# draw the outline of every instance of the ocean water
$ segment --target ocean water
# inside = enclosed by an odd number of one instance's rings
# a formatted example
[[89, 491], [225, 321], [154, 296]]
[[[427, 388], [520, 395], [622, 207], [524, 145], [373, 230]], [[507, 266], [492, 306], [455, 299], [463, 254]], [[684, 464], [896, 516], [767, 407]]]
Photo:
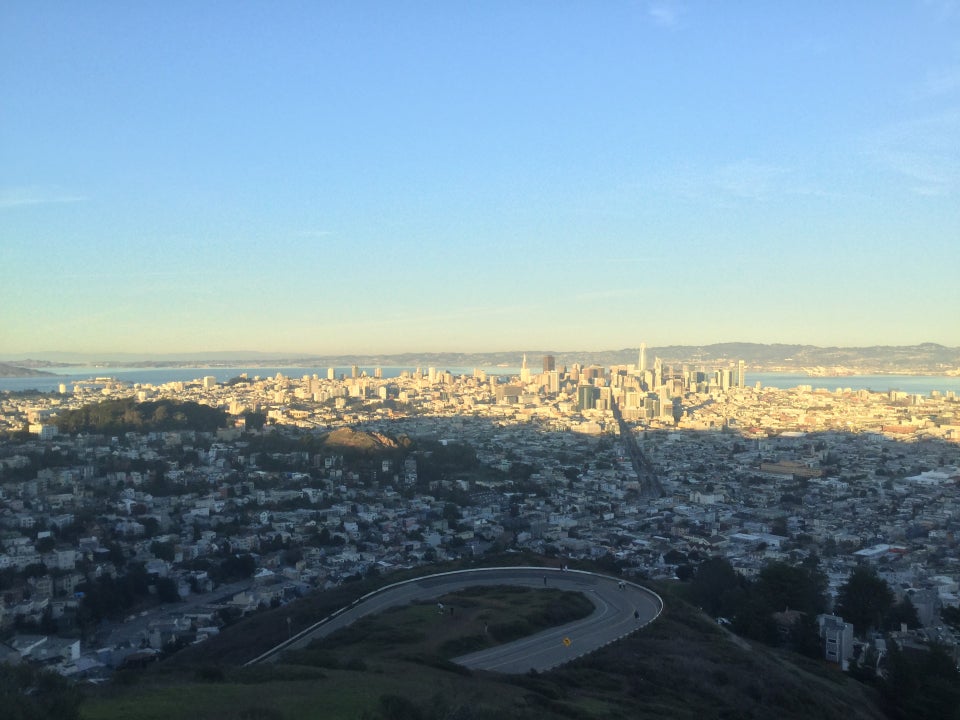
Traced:
[[834, 391], [838, 389], [865, 390], [884, 393], [895, 390], [913, 394], [928, 395], [935, 390], [944, 393], [952, 391], [960, 395], [960, 377], [936, 375], [859, 375], [835, 377], [812, 377], [801, 374], [769, 373], [748, 373], [746, 380], [748, 386], [760, 382], [762, 386], [786, 389], [807, 385], [815, 389], [823, 389]]

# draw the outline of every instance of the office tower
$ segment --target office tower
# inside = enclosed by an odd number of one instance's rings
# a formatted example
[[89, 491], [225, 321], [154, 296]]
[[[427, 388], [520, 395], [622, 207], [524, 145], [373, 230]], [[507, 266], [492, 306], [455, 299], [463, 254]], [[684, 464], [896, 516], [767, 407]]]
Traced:
[[523, 356], [521, 368], [520, 377], [521, 382], [526, 383], [530, 382], [531, 378], [531, 373], [529, 368], [527, 364], [527, 358], [525, 353]]
[[431, 385], [435, 383], [437, 379], [437, 371], [435, 367], [428, 367], [428, 381]]
[[580, 385], [578, 388], [578, 409], [583, 410], [590, 409], [594, 409], [600, 396], [600, 388], [590, 385]]
[[327, 371], [327, 379], [330, 380], [334, 380], [335, 378], [335, 370], [333, 367], [329, 367]]
[[553, 355], [544, 355], [543, 358], [543, 372], [548, 373], [553, 371], [556, 369], [555, 358]]
[[382, 379], [383, 374], [382, 373], [382, 368], [380, 367], [376, 367], [374, 373], [374, 377], [377, 379]]
[[641, 343], [639, 348], [638, 367], [638, 372], [641, 374], [646, 371], [646, 343]]
[[203, 379], [203, 389], [210, 389], [216, 386], [217, 382], [215, 376], [205, 376]]
[[721, 390], [725, 391], [729, 390], [731, 384], [732, 372], [730, 368], [726, 368], [718, 371], [719, 373], [719, 382]]
[[742, 359], [738, 362], [737, 369], [738, 374], [737, 385], [739, 387], [745, 387], [745, 363]]
[[559, 371], [553, 370], [546, 373], [546, 381], [547, 391], [552, 394], [560, 393], [560, 376]]
[[351, 368], [351, 377], [354, 379], [358, 378], [359, 374], [359, 369], [357, 365], [353, 365]]

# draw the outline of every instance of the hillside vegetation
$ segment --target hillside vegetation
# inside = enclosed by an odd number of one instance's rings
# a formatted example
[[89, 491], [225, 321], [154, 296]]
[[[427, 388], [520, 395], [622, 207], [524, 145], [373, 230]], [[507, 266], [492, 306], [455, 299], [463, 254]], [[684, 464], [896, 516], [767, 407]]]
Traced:
[[139, 432], [189, 430], [212, 432], [226, 424], [226, 414], [222, 411], [212, 407], [194, 402], [181, 402], [170, 400], [139, 402], [132, 398], [128, 398], [85, 405], [73, 410], [65, 410], [57, 415], [56, 423], [61, 433], [121, 433], [131, 431]]
[[[548, 624], [559, 624], [586, 610], [550, 590], [475, 589], [442, 598], [457, 613], [439, 615], [434, 602], [407, 606], [368, 619], [271, 664], [247, 668], [225, 665], [210, 646], [206, 652], [184, 652], [141, 676], [121, 676], [121, 682], [84, 701], [80, 715], [88, 720], [170, 718], [217, 720], [224, 718], [344, 718], [374, 720], [597, 718], [649, 719], [658, 718], [812, 718], [853, 720], [884, 717], [875, 692], [825, 663], [749, 642], [730, 634], [686, 602], [667, 593], [665, 611], [658, 620], [630, 637], [551, 672], [514, 676], [468, 670], [451, 663], [450, 659], [487, 645], [531, 633]], [[221, 635], [218, 652], [232, 653], [246, 637], [261, 635], [265, 630], [263, 618], [259, 624], [242, 622]]]

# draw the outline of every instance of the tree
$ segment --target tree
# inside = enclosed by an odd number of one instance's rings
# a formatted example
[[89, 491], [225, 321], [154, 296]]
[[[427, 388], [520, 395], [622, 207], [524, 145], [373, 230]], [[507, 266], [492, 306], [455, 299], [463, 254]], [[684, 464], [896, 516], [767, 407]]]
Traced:
[[4, 711], [3, 717], [13, 720], [44, 720], [48, 718], [71, 720], [79, 717], [79, 711], [82, 695], [75, 685], [57, 674], [25, 663], [14, 665], [0, 663], [0, 706]]
[[823, 646], [816, 617], [812, 614], [806, 613], [798, 617], [790, 629], [788, 640], [790, 646], [795, 652], [816, 659], [823, 658]]
[[35, 545], [37, 551], [43, 554], [51, 552], [56, 546], [56, 541], [53, 537], [48, 535], [48, 536], [38, 539]]
[[960, 608], [956, 608], [951, 606], [946, 606], [941, 609], [941, 618], [943, 622], [951, 627], [955, 630], [960, 631]]
[[738, 605], [732, 621], [732, 626], [737, 634], [774, 646], [778, 640], [778, 630], [770, 608], [757, 593], [748, 593]]
[[164, 603], [175, 603], [181, 600], [178, 590], [177, 582], [170, 578], [161, 577], [156, 580], [157, 596], [160, 601]]
[[863, 635], [871, 628], [882, 628], [883, 620], [893, 604], [894, 596], [888, 585], [873, 569], [866, 566], [859, 566], [853, 570], [846, 583], [839, 589], [835, 613], [854, 625], [855, 632], [859, 635]]
[[175, 552], [175, 548], [172, 542], [165, 542], [153, 541], [150, 546], [150, 550], [154, 557], [170, 562], [174, 562]]
[[888, 642], [887, 671], [880, 688], [887, 703], [887, 710], [891, 717], [904, 720], [915, 718], [955, 720], [960, 716], [960, 673], [951, 657], [943, 647], [935, 644], [926, 651], [911, 652], [909, 657], [906, 650], [900, 648], [895, 641]]
[[684, 563], [685, 564], [678, 565], [675, 570], [675, 574], [678, 579], [683, 582], [689, 581], [694, 576], [694, 569], [690, 564]]
[[921, 624], [918, 617], [916, 609], [909, 596], [905, 596], [903, 600], [892, 607], [886, 617], [884, 625], [887, 630], [899, 630], [901, 625], [904, 624], [911, 629], [918, 628]]
[[711, 616], [716, 617], [723, 615], [733, 614], [742, 589], [741, 579], [728, 561], [722, 558], [717, 557], [706, 560], [699, 565], [690, 584], [690, 598]]
[[826, 610], [826, 599], [825, 594], [827, 579], [818, 568], [800, 567], [774, 561], [767, 564], [759, 573], [755, 587], [757, 592], [772, 611], [777, 612], [788, 609], [797, 610], [812, 615], [818, 614]]
[[789, 537], [789, 531], [787, 527], [787, 517], [780, 517], [776, 518], [772, 521], [770, 530], [771, 534], [784, 537]]

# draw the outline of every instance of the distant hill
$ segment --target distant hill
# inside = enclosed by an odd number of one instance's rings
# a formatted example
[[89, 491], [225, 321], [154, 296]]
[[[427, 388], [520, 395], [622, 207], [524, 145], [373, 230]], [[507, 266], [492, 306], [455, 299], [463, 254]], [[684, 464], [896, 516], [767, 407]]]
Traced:
[[[896, 373], [934, 374], [960, 373], [960, 347], [948, 347], [933, 343], [905, 346], [831, 347], [793, 344], [767, 344], [733, 342], [702, 345], [651, 346], [647, 348], [647, 361], [650, 367], [658, 356], [664, 364], [711, 368], [744, 360], [749, 370], [826, 374], [873, 374]], [[573, 364], [610, 366], [638, 363], [639, 347], [612, 350], [592, 351], [529, 349], [484, 353], [461, 353], [457, 352], [368, 355], [285, 355], [249, 351], [172, 354], [151, 357], [117, 354], [106, 357], [79, 356], [62, 353], [36, 353], [42, 360], [22, 361], [26, 363], [48, 362], [56, 357], [63, 363], [68, 359], [104, 367], [340, 367], [356, 364], [368, 367], [435, 367], [439, 369], [483, 367], [519, 367], [525, 354], [529, 367], [535, 372], [540, 371], [543, 355], [553, 355], [558, 366], [569, 366]]]
[[5, 377], [9, 378], [16, 377], [27, 377], [52, 376], [55, 374], [49, 372], [41, 371], [26, 367], [0, 362], [0, 377]]

